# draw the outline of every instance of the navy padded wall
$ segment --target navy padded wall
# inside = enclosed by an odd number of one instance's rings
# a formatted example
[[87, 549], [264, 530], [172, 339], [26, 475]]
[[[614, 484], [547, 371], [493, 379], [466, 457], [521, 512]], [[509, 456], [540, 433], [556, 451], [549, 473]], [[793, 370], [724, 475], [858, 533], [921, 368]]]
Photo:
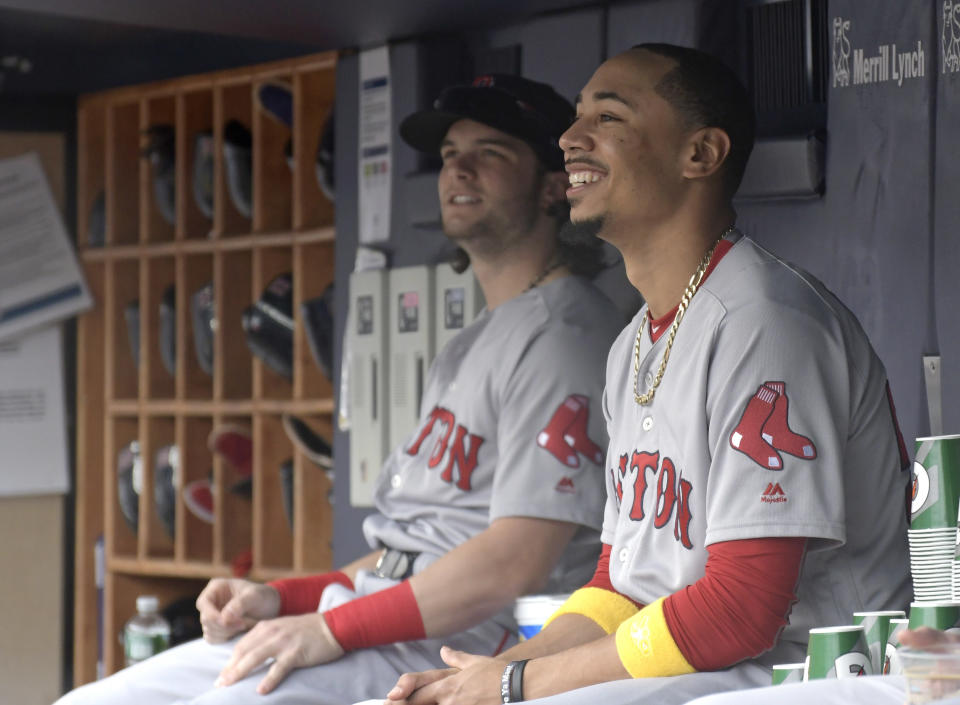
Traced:
[[[922, 353], [935, 347], [931, 269], [932, 202], [930, 198], [932, 133], [930, 128], [935, 65], [930, 0], [831, 0], [828, 13], [831, 33], [835, 19], [841, 20], [835, 46], [836, 66], [831, 68], [828, 107], [826, 194], [816, 202], [738, 205], [741, 227], [776, 253], [806, 269], [822, 280], [858, 317], [887, 368], [904, 435], [912, 452], [912, 438], [927, 433], [928, 424], [921, 366]], [[904, 52], [916, 51], [922, 45], [923, 76], [898, 80], [891, 63]], [[863, 58], [883, 58], [868, 65], [886, 64], [886, 73], [864, 74], [858, 69], [861, 50]]]
[[650, 42], [661, 42], [693, 47], [698, 45], [698, 36], [701, 19], [700, 0], [651, 0], [637, 2], [619, 3], [610, 7], [608, 14], [607, 35], [607, 57], [612, 56], [626, 50], [639, 43]]
[[[934, 2], [936, 43], [931, 52], [930, 69], [939, 71], [937, 78], [935, 165], [934, 258], [934, 277], [936, 304], [936, 322], [941, 362], [944, 433], [960, 433], [960, 287], [957, 282], [960, 271], [960, 164], [960, 55], [960, 1]], [[948, 11], [952, 17], [944, 17]]]
[[536, 18], [521, 24], [492, 32], [487, 36], [492, 47], [521, 44], [522, 75], [531, 79], [548, 83], [564, 96], [572, 100], [588, 80], [605, 55], [603, 38], [606, 13], [600, 8], [593, 7], [586, 9]]

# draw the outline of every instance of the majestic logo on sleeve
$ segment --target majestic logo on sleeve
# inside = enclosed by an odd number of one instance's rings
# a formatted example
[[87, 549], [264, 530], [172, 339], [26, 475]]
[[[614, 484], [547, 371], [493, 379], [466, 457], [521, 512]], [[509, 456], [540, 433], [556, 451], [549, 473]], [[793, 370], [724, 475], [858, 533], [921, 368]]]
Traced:
[[813, 440], [792, 431], [788, 424], [788, 409], [789, 405], [784, 383], [768, 381], [761, 385], [748, 403], [739, 423], [730, 436], [730, 446], [742, 452], [763, 467], [770, 470], [782, 470], [783, 462], [780, 452], [784, 452], [802, 459], [811, 460], [818, 456]]
[[[676, 468], [674, 462], [666, 456], [661, 457], [659, 452], [634, 451], [630, 454], [620, 455], [618, 468], [609, 470], [616, 495], [618, 508], [622, 506], [625, 484], [628, 488], [632, 482], [633, 495], [629, 516], [632, 521], [645, 521], [648, 517], [647, 509], [651, 509], [653, 526], [658, 530], [668, 526], [673, 518], [673, 531], [675, 540], [688, 549], [693, 549], [689, 531], [691, 518], [690, 497], [693, 487]], [[655, 492], [650, 494], [653, 498], [652, 507], [646, 507], [648, 484], [648, 473], [655, 482]]]
[[771, 482], [767, 486], [761, 496], [761, 501], [765, 503], [784, 503], [788, 501], [786, 494], [780, 484]]
[[456, 486], [465, 491], [471, 491], [471, 476], [477, 466], [479, 449], [484, 442], [484, 438], [469, 432], [465, 426], [458, 424], [452, 412], [439, 406], [435, 406], [415, 441], [406, 451], [410, 456], [418, 456], [423, 443], [431, 436], [439, 425], [440, 432], [436, 439], [428, 459], [428, 467], [432, 469], [444, 464], [440, 477], [443, 481], [454, 484], [454, 470], [457, 475]]
[[599, 465], [603, 463], [603, 449], [588, 437], [589, 405], [589, 398], [583, 395], [575, 394], [567, 397], [556, 410], [547, 425], [537, 436], [537, 444], [549, 452], [568, 467], [576, 468], [580, 466], [580, 454]]

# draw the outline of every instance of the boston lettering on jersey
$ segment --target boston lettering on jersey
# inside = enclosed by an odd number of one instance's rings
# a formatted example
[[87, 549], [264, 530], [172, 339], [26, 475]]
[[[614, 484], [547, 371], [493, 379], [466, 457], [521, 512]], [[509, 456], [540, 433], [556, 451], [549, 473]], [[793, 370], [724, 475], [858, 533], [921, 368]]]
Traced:
[[445, 482], [454, 483], [454, 469], [457, 470], [456, 486], [465, 491], [471, 491], [471, 475], [477, 466], [479, 450], [485, 439], [470, 432], [465, 426], [457, 424], [455, 416], [451, 411], [437, 405], [431, 412], [418, 437], [406, 451], [410, 456], [417, 456], [425, 440], [432, 435], [437, 424], [441, 424], [442, 430], [433, 447], [428, 462], [428, 467], [432, 469], [438, 467], [446, 457], [446, 463], [440, 477]]
[[[623, 482], [633, 473], [633, 495], [629, 518], [634, 521], [651, 520], [655, 529], [662, 529], [668, 526], [673, 518], [674, 539], [688, 549], [693, 549], [688, 527], [692, 518], [689, 501], [693, 487], [676, 468], [674, 462], [667, 456], [660, 457], [660, 452], [634, 451], [629, 454], [624, 453], [619, 456], [619, 468], [610, 470], [619, 508], [623, 500]], [[651, 492], [648, 500], [648, 472], [655, 483], [655, 492]], [[652, 519], [647, 513], [646, 508], [650, 508]]]

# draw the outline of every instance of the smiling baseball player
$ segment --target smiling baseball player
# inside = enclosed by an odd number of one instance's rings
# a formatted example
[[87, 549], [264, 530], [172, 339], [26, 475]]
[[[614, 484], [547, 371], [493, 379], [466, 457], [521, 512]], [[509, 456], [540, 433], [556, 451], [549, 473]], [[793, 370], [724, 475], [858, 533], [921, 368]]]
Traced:
[[560, 243], [557, 232], [566, 218], [565, 179], [557, 139], [572, 119], [572, 106], [548, 86], [514, 76], [483, 76], [475, 84], [446, 89], [433, 109], [413, 115], [402, 124], [401, 133], [412, 146], [442, 156], [438, 184], [445, 233], [468, 253], [488, 308], [441, 351], [429, 370], [418, 428], [386, 459], [375, 493], [376, 510], [362, 526], [372, 552], [339, 571], [263, 585], [239, 579], [212, 581], [197, 600], [206, 639], [182, 645], [65, 696], [60, 705], [215, 705], [338, 705], [385, 692], [403, 671], [439, 666], [440, 637], [469, 650], [493, 654], [514, 642], [513, 600], [523, 592], [572, 590], [588, 578], [598, 551], [604, 491], [602, 462], [605, 438], [600, 407], [605, 351], [624, 322], [618, 311], [582, 274], [595, 274], [601, 263], [597, 246]]
[[754, 126], [749, 99], [736, 77], [718, 61], [698, 51], [666, 45], [644, 45], [609, 59], [597, 70], [578, 98], [577, 119], [561, 139], [570, 180], [571, 216], [622, 251], [628, 276], [648, 304], [621, 333], [609, 353], [603, 406], [610, 442], [606, 457], [607, 497], [602, 537], [604, 548], [593, 579], [569, 599], [539, 635], [494, 659], [445, 649], [443, 657], [452, 670], [405, 675], [387, 697], [414, 705], [492, 705], [551, 696], [542, 705], [684, 703], [698, 695], [770, 683], [770, 665], [802, 659], [810, 627], [847, 623], [855, 610], [899, 608], [908, 602], [905, 492], [909, 475], [883, 368], [854, 316], [812, 276], [778, 259], [738, 231], [731, 203], [752, 147]]

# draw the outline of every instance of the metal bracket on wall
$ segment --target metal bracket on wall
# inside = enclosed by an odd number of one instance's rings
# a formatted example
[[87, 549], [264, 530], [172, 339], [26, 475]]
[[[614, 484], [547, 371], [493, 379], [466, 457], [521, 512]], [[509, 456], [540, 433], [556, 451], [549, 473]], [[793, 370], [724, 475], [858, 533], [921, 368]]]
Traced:
[[941, 360], [939, 355], [923, 355], [924, 377], [931, 435], [935, 436], [943, 434], [942, 415], [941, 384], [941, 372], [940, 368]]

